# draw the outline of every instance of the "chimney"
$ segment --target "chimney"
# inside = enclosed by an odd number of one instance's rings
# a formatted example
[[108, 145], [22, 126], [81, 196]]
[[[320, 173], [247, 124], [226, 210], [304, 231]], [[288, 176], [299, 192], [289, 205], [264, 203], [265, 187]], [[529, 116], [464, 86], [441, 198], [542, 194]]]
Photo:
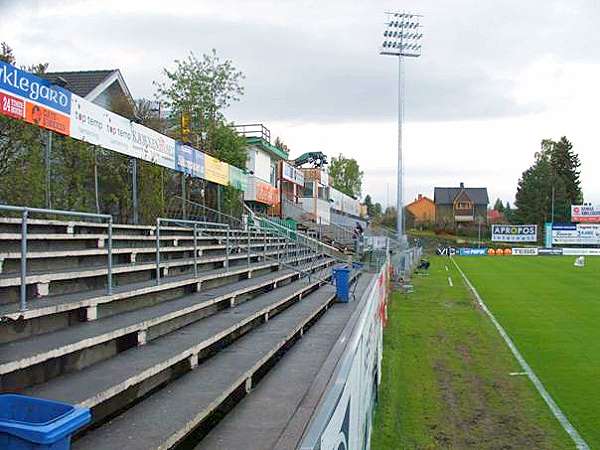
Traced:
[[461, 189], [464, 188], [464, 183], [462, 182], [460, 182], [460, 187]]

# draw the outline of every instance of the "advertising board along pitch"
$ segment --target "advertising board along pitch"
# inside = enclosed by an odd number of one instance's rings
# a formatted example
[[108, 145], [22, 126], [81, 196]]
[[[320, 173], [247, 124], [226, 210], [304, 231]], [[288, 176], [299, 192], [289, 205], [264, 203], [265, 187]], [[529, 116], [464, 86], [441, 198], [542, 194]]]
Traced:
[[581, 222], [596, 223], [600, 223], [600, 205], [595, 205], [585, 204], [583, 205], [571, 205], [571, 218], [572, 222]]
[[492, 241], [497, 242], [537, 242], [537, 225], [496, 225], [492, 225]]
[[4, 62], [0, 61], [0, 114], [16, 119], [22, 120], [63, 135], [70, 135], [71, 93], [67, 90], [48, 81]]

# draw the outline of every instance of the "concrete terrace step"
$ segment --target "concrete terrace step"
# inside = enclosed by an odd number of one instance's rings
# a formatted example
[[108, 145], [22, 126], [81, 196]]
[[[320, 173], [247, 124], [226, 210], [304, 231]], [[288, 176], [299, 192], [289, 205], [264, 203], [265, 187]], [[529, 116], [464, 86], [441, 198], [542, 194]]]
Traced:
[[169, 449], [182, 440], [199, 425], [231, 395], [251, 387], [252, 377], [282, 351], [288, 343], [301, 334], [303, 329], [333, 302], [336, 293], [332, 287], [326, 286], [305, 297], [300, 301], [203, 363], [194, 370], [168, 385], [99, 428], [90, 432], [74, 443], [74, 450], [112, 450], [120, 448], [136, 450]]
[[[47, 283], [54, 281], [67, 280], [76, 278], [80, 279], [89, 277], [106, 276], [108, 272], [107, 266], [75, 268], [56, 271], [38, 271], [27, 273], [26, 284]], [[154, 261], [146, 262], [114, 265], [112, 269], [113, 275], [132, 272], [156, 269], [156, 265]], [[179, 259], [161, 260], [160, 267], [164, 269], [189, 266], [193, 266], [194, 262], [194, 258], [177, 258]], [[7, 287], [20, 286], [21, 280], [19, 275], [11, 274], [0, 275], [0, 287]], [[200, 257], [196, 260], [197, 264], [202, 264], [222, 262], [224, 263], [226, 258], [223, 254], [218, 256]], [[247, 253], [239, 254], [236, 253], [229, 255], [229, 260], [237, 260], [247, 258]], [[251, 258], [262, 257], [265, 252], [257, 252], [249, 254]], [[265, 255], [270, 256], [277, 255], [278, 251], [267, 251]]]
[[[236, 296], [271, 285], [277, 280], [293, 277], [297, 273], [289, 269], [278, 276], [268, 275], [252, 278], [194, 294], [178, 299], [165, 302], [157, 305], [91, 322], [84, 323], [44, 335], [43, 339], [37, 336], [0, 345], [0, 375], [6, 374], [37, 365], [51, 359], [60, 357], [113, 340], [132, 333], [137, 333], [140, 341], [145, 341], [147, 331], [153, 327], [186, 315], [191, 314], [220, 302], [227, 301]], [[327, 264], [323, 261], [320, 265]]]
[[[244, 328], [258, 320], [262, 322], [267, 314], [271, 317], [276, 315], [277, 310], [288, 305], [301, 295], [308, 293], [321, 282], [313, 279], [310, 283], [304, 280], [299, 280], [259, 296], [232, 308], [225, 310], [159, 338], [146, 345], [133, 348], [105, 361], [96, 364], [78, 372], [66, 375], [25, 391], [29, 395], [63, 401], [81, 406], [94, 407], [123, 392], [130, 387], [139, 384], [187, 359], [191, 362], [189, 368], [194, 368], [197, 363], [199, 353], [216, 343], [227, 338], [234, 339], [244, 332]], [[111, 376], [105, 377], [108, 372]]]
[[[161, 284], [157, 285], [155, 280], [129, 284], [114, 287], [112, 295], [107, 294], [105, 289], [52, 296], [47, 297], [40, 301], [31, 302], [27, 311], [19, 311], [19, 305], [15, 303], [0, 305], [0, 320], [28, 320], [38, 317], [70, 311], [82, 308], [91, 308], [104, 304], [150, 293], [192, 285], [219, 278], [242, 275], [263, 269], [279, 267], [276, 261], [266, 262], [252, 263], [249, 267], [245, 266], [227, 269], [223, 268], [201, 272], [197, 277], [190, 275], [175, 276], [162, 279]], [[300, 262], [309, 260], [315, 256], [311, 255], [299, 259]]]
[[357, 300], [349, 303], [334, 303], [325, 315], [315, 323], [285, 355], [274, 370], [267, 373], [258, 386], [247, 396], [208, 433], [193, 450], [252, 450], [295, 449], [305, 427], [312, 415], [326, 385], [330, 381], [339, 360], [340, 355], [349, 339], [354, 323], [360, 313], [362, 304], [360, 300], [371, 282], [376, 275], [363, 273], [356, 283], [356, 292]]

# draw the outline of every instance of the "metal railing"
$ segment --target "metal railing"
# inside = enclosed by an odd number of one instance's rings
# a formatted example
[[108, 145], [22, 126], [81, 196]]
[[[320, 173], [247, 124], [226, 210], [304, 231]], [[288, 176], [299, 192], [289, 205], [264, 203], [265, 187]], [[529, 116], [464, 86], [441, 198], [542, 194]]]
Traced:
[[27, 311], [27, 263], [28, 241], [28, 219], [30, 214], [55, 215], [73, 217], [84, 217], [105, 220], [107, 221], [108, 234], [107, 263], [107, 295], [112, 294], [112, 235], [113, 219], [111, 215], [48, 209], [34, 208], [6, 205], [0, 205], [0, 211], [17, 212], [21, 212], [21, 240], [20, 263], [20, 311]]
[[161, 280], [161, 256], [160, 237], [161, 223], [180, 225], [193, 230], [193, 243], [194, 253], [193, 257], [194, 263], [194, 276], [198, 277], [198, 247], [197, 245], [198, 231], [204, 229], [213, 227], [213, 229], [221, 230], [226, 229], [226, 244], [224, 268], [229, 269], [229, 255], [230, 233], [230, 225], [216, 222], [208, 222], [188, 220], [184, 220], [165, 218], [157, 218], [156, 223], [155, 238], [156, 244], [156, 285], [160, 284]]
[[[263, 237], [263, 246], [262, 257], [265, 259], [275, 260], [281, 265], [299, 273], [301, 277], [306, 276], [306, 270], [300, 267], [299, 260], [302, 255], [307, 253], [308, 249], [304, 248], [304, 252], [297, 248], [302, 246], [302, 242], [298, 242], [295, 238], [295, 234], [291, 232], [286, 234], [277, 233], [274, 228], [262, 227], [255, 222], [247, 219], [255, 214], [244, 205], [247, 213], [240, 218], [235, 217], [210, 208], [196, 202], [189, 200], [185, 200], [185, 207], [189, 217], [195, 220], [206, 217], [210, 214], [214, 217], [217, 217], [228, 224], [232, 229], [245, 230], [247, 240], [245, 249], [247, 256], [247, 266], [250, 266], [252, 254], [251, 238]], [[277, 243], [276, 254], [275, 258], [267, 254], [267, 239], [269, 232], [279, 238], [283, 238], [283, 259], [281, 253], [281, 245]], [[235, 234], [229, 247], [231, 252], [244, 249], [240, 237]], [[177, 204], [182, 204], [183, 199], [175, 197], [178, 201]], [[177, 214], [178, 210], [176, 207], [173, 211]], [[283, 228], [289, 229], [283, 225], [279, 225]], [[292, 247], [294, 251], [290, 251]]]
[[236, 124], [231, 127], [239, 134], [245, 137], [252, 137], [259, 138], [264, 140], [270, 144], [271, 142], [271, 133], [269, 129], [262, 124]]
[[241, 215], [238, 217], [213, 209], [207, 206], [179, 196], [173, 196], [167, 207], [166, 214], [170, 217], [175, 217], [184, 220], [206, 221], [211, 222], [227, 223], [233, 228], [240, 228], [242, 221]]

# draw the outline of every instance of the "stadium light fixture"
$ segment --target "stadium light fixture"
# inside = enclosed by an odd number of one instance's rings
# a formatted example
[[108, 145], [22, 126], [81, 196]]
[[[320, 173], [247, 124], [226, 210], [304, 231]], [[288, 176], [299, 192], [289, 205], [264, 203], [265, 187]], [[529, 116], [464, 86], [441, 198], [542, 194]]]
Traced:
[[397, 234], [400, 241], [404, 242], [403, 188], [402, 130], [403, 117], [402, 72], [403, 57], [421, 57], [423, 35], [421, 22], [422, 16], [415, 14], [403, 12], [385, 12], [386, 19], [380, 51], [381, 55], [398, 57], [398, 151], [397, 174], [397, 199], [396, 203], [397, 213]]

